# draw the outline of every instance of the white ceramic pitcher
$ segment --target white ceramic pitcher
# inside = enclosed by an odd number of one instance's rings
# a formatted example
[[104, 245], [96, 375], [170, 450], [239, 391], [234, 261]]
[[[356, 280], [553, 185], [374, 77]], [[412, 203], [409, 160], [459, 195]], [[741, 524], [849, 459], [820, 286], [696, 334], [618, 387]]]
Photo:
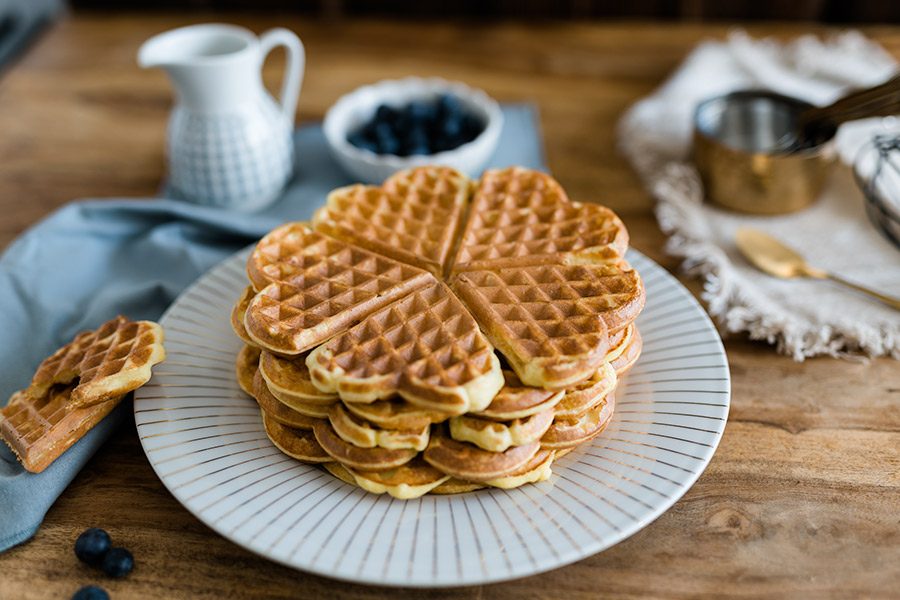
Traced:
[[[171, 30], [147, 40], [139, 50], [138, 63], [142, 68], [160, 67], [166, 70], [176, 90], [177, 101], [169, 122], [167, 144], [170, 184], [176, 195], [193, 202], [239, 210], [254, 210], [264, 207], [277, 198], [293, 171], [293, 122], [305, 65], [304, 46], [295, 34], [283, 28], [272, 29], [258, 37], [247, 29], [226, 24], [204, 24]], [[284, 46], [287, 52], [287, 64], [279, 105], [264, 88], [261, 75], [262, 65], [269, 52], [277, 46]]]

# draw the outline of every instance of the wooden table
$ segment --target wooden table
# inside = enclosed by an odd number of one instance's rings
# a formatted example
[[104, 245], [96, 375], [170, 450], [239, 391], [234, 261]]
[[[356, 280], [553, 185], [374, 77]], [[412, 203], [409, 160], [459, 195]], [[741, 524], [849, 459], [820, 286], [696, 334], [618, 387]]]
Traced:
[[[257, 557], [214, 534], [179, 505], [159, 483], [142, 452], [132, 425], [117, 434], [96, 456], [51, 509], [37, 538], [0, 556], [0, 598], [66, 598], [82, 585], [98, 580], [117, 598], [423, 598], [476, 598], [713, 597], [896, 597], [900, 590], [900, 365], [887, 359], [867, 363], [822, 359], [796, 364], [765, 345], [736, 337], [726, 341], [733, 379], [733, 402], [726, 434], [708, 470], [678, 504], [640, 533], [603, 553], [545, 575], [491, 586], [429, 592], [390, 590], [340, 583], [290, 570]], [[726, 34], [727, 26], [652, 24], [401, 24], [233, 17], [256, 31], [277, 25], [289, 26], [303, 37], [310, 61], [299, 110], [300, 120], [319, 119], [338, 96], [367, 81], [410, 74], [439, 75], [481, 87], [500, 100], [526, 100], [539, 104], [549, 163], [557, 177], [576, 199], [601, 201], [615, 208], [629, 226], [635, 246], [674, 272], [679, 265], [661, 251], [664, 240], [651, 213], [652, 201], [615, 149], [615, 123], [627, 105], [651, 91], [700, 39]], [[54, 27], [0, 82], [0, 247], [49, 211], [75, 197], [152, 196], [163, 173], [164, 123], [171, 105], [170, 89], [162, 73], [140, 71], [135, 64], [136, 48], [149, 35], [176, 26], [220, 17], [75, 15]], [[106, 581], [76, 562], [71, 549], [79, 531], [92, 524], [102, 526], [134, 551], [139, 566], [126, 581]], [[900, 56], [900, 28], [867, 31]], [[752, 34], [794, 35], [809, 28], [770, 25], [751, 29]], [[281, 65], [274, 59], [265, 72], [271, 87], [276, 87]]]

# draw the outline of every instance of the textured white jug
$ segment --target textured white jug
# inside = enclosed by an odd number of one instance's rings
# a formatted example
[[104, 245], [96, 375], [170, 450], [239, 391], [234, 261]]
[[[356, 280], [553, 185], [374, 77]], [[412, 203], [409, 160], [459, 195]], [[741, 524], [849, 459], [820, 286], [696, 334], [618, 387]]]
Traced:
[[[295, 33], [281, 28], [270, 30], [258, 37], [247, 29], [226, 24], [203, 24], [171, 30], [148, 39], [139, 50], [138, 63], [143, 68], [160, 67], [167, 72], [176, 90], [176, 105], [169, 120], [167, 145], [170, 185], [175, 194], [195, 203], [247, 211], [263, 208], [277, 198], [293, 171], [293, 122], [305, 65], [304, 47]], [[277, 46], [285, 46], [287, 63], [279, 105], [265, 89], [261, 75], [262, 66], [269, 52]]]

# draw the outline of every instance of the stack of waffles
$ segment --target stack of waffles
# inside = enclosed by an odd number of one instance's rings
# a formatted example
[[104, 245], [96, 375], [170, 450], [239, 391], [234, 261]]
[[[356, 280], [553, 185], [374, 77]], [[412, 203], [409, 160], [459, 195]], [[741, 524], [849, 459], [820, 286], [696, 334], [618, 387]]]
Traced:
[[248, 259], [249, 285], [235, 304], [231, 325], [245, 344], [235, 367], [240, 386], [259, 403], [266, 432], [280, 450], [301, 461], [321, 464], [335, 476], [370, 491], [409, 499], [428, 493], [456, 493], [488, 486], [511, 488], [548, 478], [553, 460], [599, 435], [612, 418], [616, 383], [638, 358], [642, 343], [634, 322], [645, 302], [641, 277], [623, 259], [629, 241], [623, 222], [607, 207], [570, 201], [559, 184], [544, 173], [518, 168], [489, 171], [476, 183], [448, 167], [423, 167], [395, 174], [380, 187], [356, 185], [333, 191], [310, 223], [288, 223], [273, 230], [259, 242]]

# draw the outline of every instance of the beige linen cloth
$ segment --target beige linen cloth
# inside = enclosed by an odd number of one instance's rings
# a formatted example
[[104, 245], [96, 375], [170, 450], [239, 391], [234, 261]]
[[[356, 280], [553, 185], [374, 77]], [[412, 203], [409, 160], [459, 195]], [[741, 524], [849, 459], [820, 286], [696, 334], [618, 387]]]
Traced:
[[[762, 229], [789, 243], [816, 265], [892, 295], [900, 295], [900, 251], [878, 233], [865, 214], [863, 199], [848, 168], [839, 162], [819, 202], [804, 211], [786, 216], [758, 217], [739, 215], [704, 204], [701, 181], [689, 161], [693, 110], [701, 100], [738, 89], [767, 89], [822, 105], [836, 99], [849, 88], [879, 84], [898, 68], [887, 52], [855, 31], [824, 40], [807, 35], [787, 44], [752, 39], [738, 31], [723, 41], [709, 41], [697, 46], [671, 78], [652, 95], [636, 103], [619, 123], [619, 145], [657, 201], [656, 215], [663, 231], [670, 236], [666, 250], [682, 258], [685, 270], [704, 279], [703, 297], [711, 313], [728, 332], [742, 332], [777, 345], [778, 350], [798, 360], [817, 355], [846, 356], [852, 354], [900, 357], [900, 312], [830, 282], [814, 280], [779, 280], [756, 271], [736, 252], [732, 237], [740, 225]], [[853, 155], [839, 134], [840, 155]]]

